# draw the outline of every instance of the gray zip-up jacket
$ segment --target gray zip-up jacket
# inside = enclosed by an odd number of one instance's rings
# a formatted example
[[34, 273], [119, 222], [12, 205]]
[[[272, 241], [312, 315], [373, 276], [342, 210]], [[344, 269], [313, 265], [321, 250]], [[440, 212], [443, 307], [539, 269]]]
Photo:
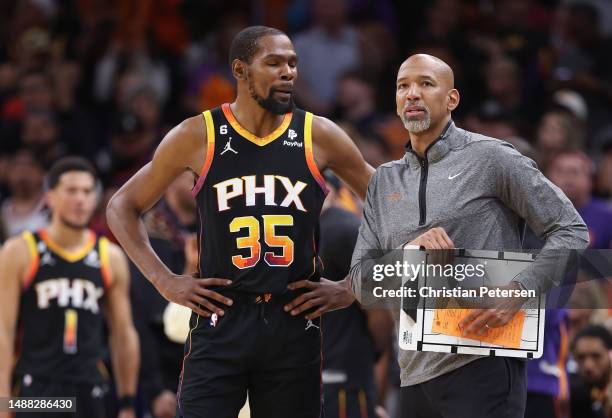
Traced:
[[[350, 274], [356, 296], [361, 300], [361, 264], [367, 262], [365, 253], [372, 250], [383, 253], [401, 246], [434, 227], [443, 227], [457, 248], [511, 251], [521, 249], [521, 217], [545, 243], [542, 254], [516, 279], [525, 288], [544, 292], [556, 283], [549, 267], [557, 262], [552, 254], [547, 256], [546, 249], [584, 249], [588, 244], [587, 228], [567, 197], [540, 172], [532, 160], [522, 155], [506, 142], [460, 129], [451, 121], [441, 136], [427, 150], [424, 159], [419, 158], [409, 147], [403, 158], [380, 166], [370, 182], [364, 207], [364, 214], [354, 252]], [[418, 384], [451, 371], [480, 357], [473, 356], [399, 350], [402, 387]]]

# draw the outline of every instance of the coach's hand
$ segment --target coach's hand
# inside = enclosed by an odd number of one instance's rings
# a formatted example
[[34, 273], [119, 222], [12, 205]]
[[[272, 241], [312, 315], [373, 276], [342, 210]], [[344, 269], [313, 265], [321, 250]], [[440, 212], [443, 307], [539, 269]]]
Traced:
[[209, 289], [209, 287], [220, 286], [227, 286], [231, 284], [231, 280], [216, 278], [195, 278], [189, 275], [172, 275], [156, 283], [156, 288], [163, 297], [169, 301], [188, 307], [201, 316], [208, 317], [215, 313], [220, 316], [224, 316], [224, 311], [211, 301], [214, 300], [228, 306], [232, 306], [232, 300], [214, 291]]
[[437, 227], [429, 230], [412, 241], [407, 244], [420, 246], [426, 249], [438, 250], [443, 249], [451, 249], [455, 248], [453, 241], [449, 237], [445, 230], [441, 227]]
[[351, 305], [355, 299], [348, 280], [344, 280], [336, 282], [323, 278], [318, 282], [303, 280], [295, 282], [288, 285], [288, 289], [292, 290], [303, 289], [308, 289], [309, 291], [300, 295], [283, 308], [293, 316], [299, 315], [305, 311], [315, 308], [317, 309], [304, 316], [308, 320], [314, 319], [329, 311], [345, 308]]
[[[459, 327], [463, 332], [463, 336], [475, 335], [478, 336], [484, 335], [489, 329], [503, 326], [510, 322], [523, 305], [529, 298], [508, 297], [506, 298], [498, 298], [493, 302], [495, 307], [488, 309], [472, 309], [470, 313], [459, 323]], [[507, 286], [510, 289], [521, 290], [519, 283], [513, 282]]]

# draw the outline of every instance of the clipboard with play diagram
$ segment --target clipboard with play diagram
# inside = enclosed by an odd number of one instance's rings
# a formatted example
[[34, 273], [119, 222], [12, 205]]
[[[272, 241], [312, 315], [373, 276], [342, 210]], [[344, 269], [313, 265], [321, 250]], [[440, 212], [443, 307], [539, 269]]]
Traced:
[[[409, 290], [411, 297], [402, 296], [400, 309], [399, 346], [404, 350], [528, 358], [539, 358], [543, 351], [545, 308], [545, 295], [538, 295], [530, 298], [507, 325], [491, 328], [483, 335], [465, 337], [459, 326], [460, 321], [482, 300], [482, 295], [489, 295], [486, 290], [507, 285], [535, 260], [535, 254], [526, 253], [472, 250], [452, 250], [452, 264], [444, 264], [455, 268], [450, 277], [439, 268], [441, 263], [432, 252], [425, 250], [405, 250], [404, 263], [419, 267], [413, 276], [402, 276], [402, 287]], [[469, 280], [456, 273], [476, 272]]]

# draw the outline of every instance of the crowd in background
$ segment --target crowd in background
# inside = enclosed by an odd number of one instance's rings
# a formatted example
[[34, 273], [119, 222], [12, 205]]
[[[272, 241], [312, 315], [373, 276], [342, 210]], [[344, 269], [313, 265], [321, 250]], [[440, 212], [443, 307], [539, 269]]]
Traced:
[[[233, 36], [246, 25], [265, 24], [288, 32], [299, 56], [296, 102], [301, 107], [337, 121], [353, 139], [368, 162], [374, 166], [403, 156], [407, 133], [395, 111], [395, 77], [399, 64], [412, 53], [421, 52], [440, 57], [453, 68], [462, 103], [452, 117], [459, 127], [511, 142], [518, 150], [536, 161], [543, 172], [568, 195], [589, 227], [592, 248], [611, 249], [612, 240], [612, 2], [604, 0], [435, 0], [424, 2], [381, 0], [115, 0], [18, 0], [0, 2], [0, 219], [3, 238], [44, 226], [48, 219], [44, 198], [44, 172], [59, 156], [80, 154], [95, 163], [102, 181], [100, 212], [91, 223], [94, 230], [110, 236], [102, 211], [110, 195], [151, 158], [152, 152], [168, 130], [185, 118], [234, 99], [235, 86], [226, 55]], [[170, 411], [180, 365], [181, 345], [163, 338], [164, 301], [133, 267], [132, 303], [143, 349], [142, 396], [154, 404], [142, 410]], [[607, 310], [592, 310], [604, 293], [595, 288], [581, 294], [568, 314], [570, 337], [580, 337], [566, 349], [577, 350], [585, 340], [594, 344], [589, 353], [599, 350], [606, 355], [595, 362], [575, 354], [569, 363], [585, 405], [571, 405], [583, 416], [605, 416], [612, 339], [606, 328], [593, 328], [590, 323], [607, 323]], [[178, 180], [145, 218], [156, 249], [175, 271], [189, 270], [194, 264], [195, 204], [189, 192], [193, 179], [188, 174]], [[359, 213], [358, 207], [339, 186], [344, 206]], [[398, 383], [389, 372], [390, 388]]]

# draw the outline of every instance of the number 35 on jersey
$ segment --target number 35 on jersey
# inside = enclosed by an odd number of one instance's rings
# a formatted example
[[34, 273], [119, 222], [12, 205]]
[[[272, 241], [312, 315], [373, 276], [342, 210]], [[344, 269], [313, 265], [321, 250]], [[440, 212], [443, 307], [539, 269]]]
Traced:
[[[236, 238], [236, 245], [238, 249], [249, 249], [249, 256], [237, 255], [232, 256], [232, 262], [237, 268], [242, 269], [254, 267], [262, 258], [261, 248], [262, 230], [264, 243], [275, 251], [267, 251], [263, 256], [265, 263], [271, 267], [287, 267], [293, 262], [294, 254], [294, 243], [288, 236], [278, 235], [276, 228], [283, 226], [290, 227], [294, 225], [293, 216], [286, 214], [284, 215], [261, 215], [261, 220], [253, 216], [244, 216], [236, 217], [229, 223], [229, 231], [236, 234], [242, 230], [247, 230], [247, 235]], [[246, 206], [255, 206], [257, 193], [264, 195], [264, 205], [287, 207], [293, 205], [298, 211], [307, 212], [300, 198], [300, 193], [306, 188], [307, 184], [301, 181], [293, 182], [287, 177], [275, 175], [263, 175], [263, 186], [257, 186], [257, 176], [252, 175], [223, 181], [214, 185], [217, 195], [218, 208], [220, 212], [230, 210], [232, 201], [238, 201]], [[285, 192], [283, 196], [276, 196], [276, 183], [281, 183]]]

